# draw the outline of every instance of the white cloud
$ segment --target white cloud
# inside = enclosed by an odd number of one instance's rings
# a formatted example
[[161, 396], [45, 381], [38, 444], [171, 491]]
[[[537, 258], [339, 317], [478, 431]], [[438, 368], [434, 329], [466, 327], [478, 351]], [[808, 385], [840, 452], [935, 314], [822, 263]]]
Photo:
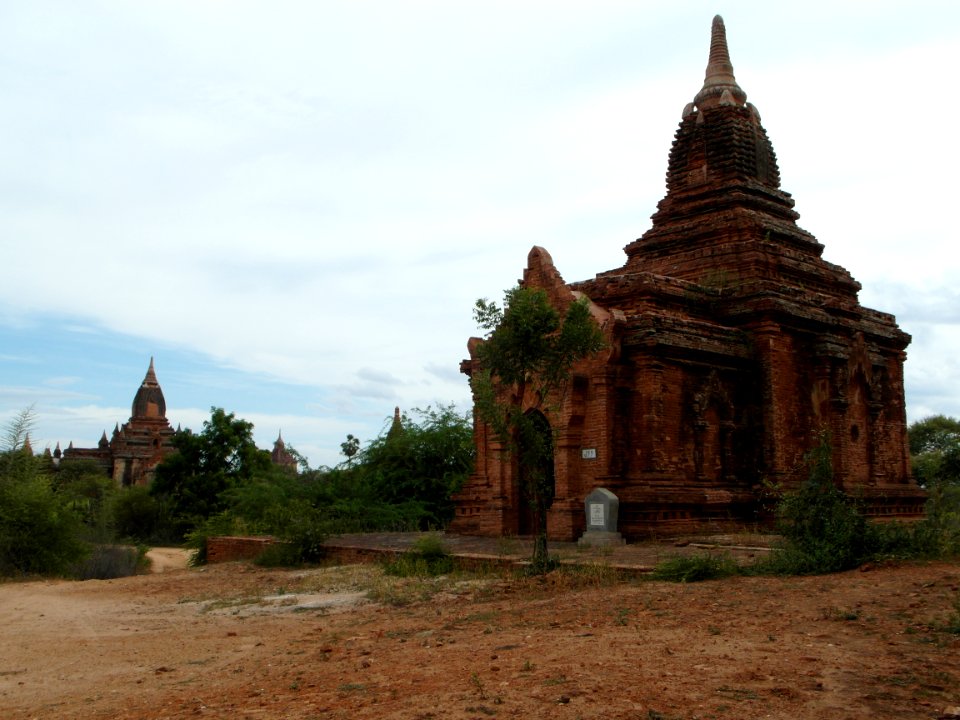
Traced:
[[[706, 3], [486, 3], [482, 8], [446, 3], [229, 3], [177, 2], [152, 5], [109, 2], [94, 7], [42, 2], [3, 8], [0, 37], [5, 53], [0, 130], [8, 140], [0, 151], [0, 232], [7, 240], [0, 269], [0, 319], [31, 339], [37, 318], [59, 318], [94, 338], [121, 333], [154, 347], [199, 354], [230, 370], [229, 397], [217, 378], [176, 402], [177, 407], [246, 406], [269, 421], [271, 416], [232, 371], [248, 372], [247, 385], [279, 380], [303, 386], [303, 405], [273, 411], [327, 438], [311, 446], [336, 458], [342, 433], [375, 433], [392, 408], [467, 399], [466, 379], [459, 374], [476, 297], [497, 298], [519, 278], [530, 246], [546, 246], [566, 280], [580, 280], [623, 264], [622, 247], [644, 232], [663, 192], [667, 155], [681, 112], [702, 83], [713, 8]], [[948, 127], [957, 105], [951, 74], [960, 59], [960, 14], [952, 3], [810, 4], [741, 3], [725, 14], [736, 77], [760, 111], [779, 157], [784, 189], [794, 194], [802, 225], [826, 244], [825, 258], [842, 265], [864, 284], [864, 303], [895, 314], [914, 340], [907, 367], [909, 402], [953, 409], [960, 373], [951, 360], [955, 328], [947, 325], [958, 266], [951, 197], [960, 141]], [[70, 388], [97, 398], [93, 377], [74, 372], [69, 355], [47, 377], [84, 377]], [[15, 347], [0, 358], [42, 357], [43, 347]], [[28, 398], [0, 394], [0, 408]], [[308, 418], [307, 404], [326, 414], [324, 421]], [[91, 406], [91, 427], [106, 418]], [[923, 383], [937, 377], [939, 397]]]

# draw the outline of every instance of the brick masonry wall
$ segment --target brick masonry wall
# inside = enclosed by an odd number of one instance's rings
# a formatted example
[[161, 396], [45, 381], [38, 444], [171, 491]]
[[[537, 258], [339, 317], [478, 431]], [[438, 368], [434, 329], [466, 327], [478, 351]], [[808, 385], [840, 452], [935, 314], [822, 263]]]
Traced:
[[272, 537], [247, 537], [226, 536], [222, 537], [211, 537], [207, 539], [207, 563], [212, 564], [240, 560], [250, 560], [255, 558], [269, 546], [278, 541]]

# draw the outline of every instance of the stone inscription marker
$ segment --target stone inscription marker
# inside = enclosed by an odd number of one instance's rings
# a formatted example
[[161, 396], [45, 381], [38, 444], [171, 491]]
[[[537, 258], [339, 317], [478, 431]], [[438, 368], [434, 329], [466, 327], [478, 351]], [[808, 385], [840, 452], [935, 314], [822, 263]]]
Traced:
[[585, 498], [586, 530], [577, 543], [586, 546], [598, 546], [621, 545], [626, 542], [617, 530], [619, 503], [617, 496], [605, 488], [596, 488]]

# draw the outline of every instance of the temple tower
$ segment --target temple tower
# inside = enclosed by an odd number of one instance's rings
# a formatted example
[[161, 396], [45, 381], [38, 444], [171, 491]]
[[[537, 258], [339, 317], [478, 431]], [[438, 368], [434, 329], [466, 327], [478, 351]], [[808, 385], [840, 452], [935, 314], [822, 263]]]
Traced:
[[63, 454], [63, 460], [81, 459], [94, 461], [120, 485], [148, 485], [152, 479], [155, 468], [165, 457], [175, 451], [172, 442], [175, 432], [167, 420], [165, 399], [156, 375], [153, 358], [151, 358], [146, 374], [133, 399], [130, 418], [122, 427], [116, 424], [109, 441], [104, 430], [97, 448], [75, 448], [71, 445]]
[[[925, 495], [910, 478], [902, 368], [909, 339], [891, 315], [860, 306], [857, 283], [847, 270], [822, 259], [824, 246], [798, 225], [793, 197], [781, 189], [777, 159], [758, 112], [734, 77], [723, 20], [713, 19], [707, 67], [702, 87], [685, 107], [669, 154], [665, 193], [646, 233], [625, 247], [626, 264], [587, 281], [565, 284], [544, 248], [532, 249], [522, 284], [543, 289], [559, 309], [580, 293], [590, 299], [608, 337], [611, 350], [576, 367], [571, 388], [547, 419], [556, 437], [555, 470], [557, 493], [547, 526], [552, 537], [570, 540], [583, 530], [582, 499], [596, 487], [607, 487], [620, 498], [621, 530], [629, 536], [721, 526], [760, 518], [760, 495], [766, 481], [794, 487], [805, 479], [804, 455], [825, 436], [831, 441], [836, 482], [860, 497], [871, 515], [907, 517], [921, 515]], [[477, 468], [459, 496], [453, 530], [489, 534], [516, 533], [521, 512], [515, 464], [495, 442], [493, 432], [476, 421]], [[460, 366], [467, 375], [479, 369], [475, 351], [480, 339], [470, 339], [471, 358]]]

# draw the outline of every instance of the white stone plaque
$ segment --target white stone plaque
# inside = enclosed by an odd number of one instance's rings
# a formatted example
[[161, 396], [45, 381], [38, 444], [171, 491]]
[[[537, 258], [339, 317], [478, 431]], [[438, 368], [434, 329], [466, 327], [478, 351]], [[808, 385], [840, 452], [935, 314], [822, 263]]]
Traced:
[[590, 526], [605, 526], [604, 509], [604, 505], [601, 503], [590, 503]]
[[582, 451], [582, 459], [596, 459], [597, 455], [597, 452], [595, 448], [583, 448]]

